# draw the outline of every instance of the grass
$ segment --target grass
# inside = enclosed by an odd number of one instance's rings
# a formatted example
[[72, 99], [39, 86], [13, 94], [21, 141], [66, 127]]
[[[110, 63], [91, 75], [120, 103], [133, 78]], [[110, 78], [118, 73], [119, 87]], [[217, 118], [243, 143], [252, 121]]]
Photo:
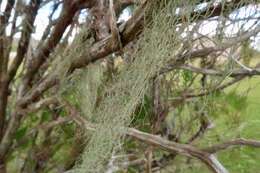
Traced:
[[[210, 115], [216, 127], [207, 132], [204, 137], [202, 143], [198, 144], [207, 146], [211, 144], [223, 142], [224, 141], [241, 137], [243, 138], [260, 140], [260, 77], [253, 77], [244, 80], [237, 84], [226, 89], [225, 94], [218, 97], [216, 102], [214, 101], [214, 105], [213, 111]], [[260, 148], [240, 147], [229, 149], [221, 152], [217, 155], [222, 164], [232, 173], [260, 173]], [[198, 161], [193, 160], [195, 167], [188, 167], [178, 172], [182, 173], [206, 173], [210, 172], [204, 166], [197, 162]], [[253, 61], [251, 61], [250, 66], [254, 66], [259, 63], [259, 59], [260, 55], [258, 54], [254, 56]], [[180, 157], [177, 162], [184, 164], [187, 159]]]
[[[209, 114], [214, 123], [215, 127], [207, 132], [199, 143], [194, 144], [198, 146], [207, 146], [229, 140], [242, 137], [242, 138], [255, 139], [260, 140], [260, 77], [254, 77], [253, 78], [247, 79], [234, 86], [227, 88], [224, 94], [214, 97], [214, 103]], [[240, 147], [229, 149], [218, 153], [217, 156], [221, 163], [232, 173], [260, 173], [260, 148]], [[165, 172], [184, 173], [211, 173], [203, 164], [193, 158], [187, 165], [187, 158], [185, 157], [178, 156], [168, 168], [166, 168]]]
[[[236, 89], [238, 93], [243, 94], [247, 94], [247, 99], [248, 105], [246, 109], [242, 113], [243, 122], [240, 134], [241, 137], [260, 140], [260, 80], [258, 76], [253, 78], [249, 79], [242, 82], [238, 85], [230, 89]], [[226, 162], [229, 163], [232, 172], [259, 173], [260, 171], [260, 149], [257, 149], [245, 147], [243, 148], [237, 149], [232, 152], [229, 157], [222, 154], [223, 161], [228, 159], [231, 160]]]

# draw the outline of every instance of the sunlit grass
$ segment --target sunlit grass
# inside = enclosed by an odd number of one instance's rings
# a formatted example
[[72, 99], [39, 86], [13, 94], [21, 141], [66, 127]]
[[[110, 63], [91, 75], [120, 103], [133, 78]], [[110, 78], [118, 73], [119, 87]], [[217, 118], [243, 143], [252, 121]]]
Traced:
[[[202, 140], [198, 140], [195, 145], [203, 147], [229, 140], [237, 138], [244, 138], [260, 140], [260, 77], [253, 77], [240, 82], [240, 83], [226, 89], [224, 94], [218, 96], [214, 96], [214, 103], [212, 108], [212, 112], [210, 112], [210, 118], [214, 123], [214, 128], [209, 130], [203, 137]], [[226, 150], [219, 153], [217, 155], [222, 164], [232, 173], [258, 173], [260, 170], [260, 149], [247, 147], [238, 147]], [[176, 170], [171, 172], [188, 173], [209, 173], [210, 171], [202, 164], [196, 160], [193, 159], [187, 167], [187, 158], [178, 156], [167, 169], [166, 173], [169, 169]]]

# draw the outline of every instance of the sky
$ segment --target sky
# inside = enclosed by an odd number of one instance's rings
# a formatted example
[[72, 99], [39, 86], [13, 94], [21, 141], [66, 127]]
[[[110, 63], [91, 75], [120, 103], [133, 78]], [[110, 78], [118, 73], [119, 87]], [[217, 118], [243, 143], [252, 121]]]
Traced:
[[[42, 37], [43, 32], [48, 24], [48, 19], [50, 8], [51, 10], [52, 3], [49, 3], [40, 9], [36, 18], [35, 23], [36, 28], [35, 31], [32, 36], [36, 39], [38, 40]], [[260, 4], [257, 6], [249, 6], [246, 8], [242, 8], [238, 11], [230, 15], [230, 19], [235, 19], [247, 17], [252, 16], [253, 13], [255, 17], [259, 19], [260, 17]], [[204, 22], [200, 30], [201, 33], [210, 35], [214, 35], [215, 32], [217, 27], [217, 21], [213, 19], [214, 20], [210, 21]], [[235, 25], [231, 25], [227, 28], [226, 32], [227, 34], [231, 34], [237, 32], [238, 28], [244, 24], [241, 20], [241, 22], [237, 22]], [[128, 20], [131, 16], [129, 9], [125, 9], [119, 18], [119, 21], [124, 21]], [[260, 20], [254, 19], [256, 20], [251, 20], [244, 26], [244, 30], [246, 30], [250, 29], [255, 22], [258, 22], [258, 25], [260, 25]], [[260, 34], [258, 34], [258, 35], [252, 44], [254, 47], [259, 49], [260, 51]], [[54, 15], [54, 18], [58, 18], [59, 14], [61, 10], [61, 6], [59, 8]], [[3, 2], [1, 8], [0, 7], [1, 11], [2, 12], [7, 1], [8, 0], [3, 0]], [[205, 3], [198, 7], [198, 10], [201, 9], [205, 8]], [[18, 21], [18, 23], [21, 22], [21, 17]], [[19, 38], [19, 34], [15, 36]], [[8, 35], [8, 31], [7, 29], [7, 33]]]
[[[49, 13], [53, 3], [48, 3], [48, 4], [42, 7], [38, 12], [37, 16], [35, 20], [35, 27], [36, 25], [35, 33], [33, 35], [34, 38], [39, 40], [41, 38], [42, 34], [47, 26], [49, 21], [48, 19]], [[130, 14], [129, 10], [124, 10], [120, 17], [119, 16], [119, 21], [125, 20], [123, 21], [125, 21], [129, 19], [131, 17]], [[61, 7], [60, 5], [58, 9], [55, 13], [53, 17], [56, 18], [58, 18], [61, 11]], [[3, 0], [3, 3], [1, 7], [1, 14], [4, 10], [5, 5], [7, 1], [8, 0]], [[21, 19], [19, 19], [18, 23], [21, 22]]]

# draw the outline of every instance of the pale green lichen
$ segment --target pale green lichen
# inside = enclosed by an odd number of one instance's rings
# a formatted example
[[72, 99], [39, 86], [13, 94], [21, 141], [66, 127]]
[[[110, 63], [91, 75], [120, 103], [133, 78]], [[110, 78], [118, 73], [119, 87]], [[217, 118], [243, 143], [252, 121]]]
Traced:
[[[144, 31], [143, 37], [139, 42], [139, 48], [133, 55], [135, 59], [130, 66], [121, 71], [110, 83], [105, 86], [104, 90], [103, 99], [96, 109], [92, 111], [92, 116], [95, 116], [97, 127], [90, 140], [82, 156], [82, 159], [72, 172], [79, 173], [95, 173], [106, 172], [108, 162], [115, 147], [121, 144], [120, 143], [125, 129], [122, 127], [127, 127], [131, 121], [131, 116], [135, 110], [136, 106], [141, 102], [150, 80], [153, 77], [157, 74], [165, 62], [170, 59], [174, 59], [175, 54], [178, 52], [180, 45], [176, 31], [176, 18], [167, 16], [170, 10], [172, 11], [175, 7], [173, 1], [161, 9], [156, 11], [156, 13], [152, 13], [153, 21]], [[81, 87], [81, 98], [82, 102], [90, 102], [89, 98], [86, 93], [90, 92], [88, 87], [91, 77], [90, 77], [80, 82], [86, 83]], [[81, 104], [81, 109], [89, 114], [91, 109], [87, 104]]]

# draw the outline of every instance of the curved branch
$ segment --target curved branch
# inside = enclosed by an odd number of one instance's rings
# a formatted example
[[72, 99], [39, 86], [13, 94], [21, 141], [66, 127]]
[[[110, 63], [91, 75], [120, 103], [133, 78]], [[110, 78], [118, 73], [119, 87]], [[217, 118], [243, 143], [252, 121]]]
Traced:
[[173, 142], [171, 142], [162, 138], [161, 137], [150, 134], [131, 128], [129, 128], [126, 134], [147, 144], [152, 145], [159, 148], [169, 152], [172, 152], [180, 154], [186, 156], [196, 158], [203, 162], [204, 163], [215, 173], [228, 173], [228, 172], [221, 164], [216, 158], [214, 155], [208, 153], [194, 147], [190, 145], [185, 144], [181, 144]]

